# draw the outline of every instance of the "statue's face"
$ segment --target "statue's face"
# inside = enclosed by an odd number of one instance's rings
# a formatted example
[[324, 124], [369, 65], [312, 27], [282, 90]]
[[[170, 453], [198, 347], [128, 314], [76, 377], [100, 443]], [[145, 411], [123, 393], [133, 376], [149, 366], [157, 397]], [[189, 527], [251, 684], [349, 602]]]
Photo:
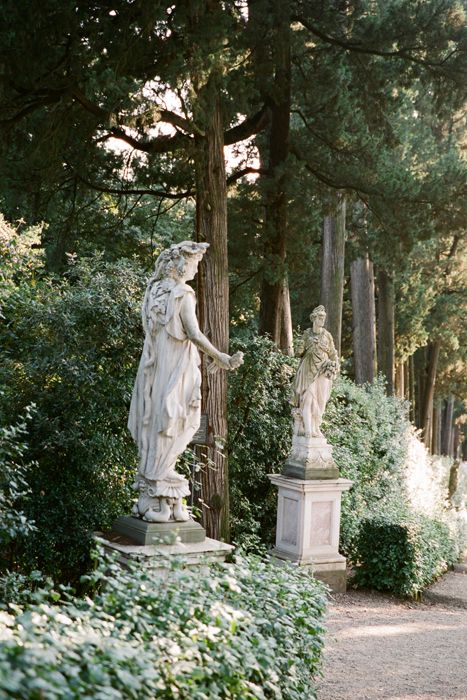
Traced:
[[313, 326], [318, 329], [324, 327], [325, 322], [326, 318], [326, 314], [324, 313], [318, 313], [317, 315], [313, 317], [313, 316], [310, 317], [313, 322]]
[[182, 277], [186, 282], [193, 279], [197, 273], [198, 265], [201, 257], [194, 255], [190, 255], [186, 260], [184, 271]]

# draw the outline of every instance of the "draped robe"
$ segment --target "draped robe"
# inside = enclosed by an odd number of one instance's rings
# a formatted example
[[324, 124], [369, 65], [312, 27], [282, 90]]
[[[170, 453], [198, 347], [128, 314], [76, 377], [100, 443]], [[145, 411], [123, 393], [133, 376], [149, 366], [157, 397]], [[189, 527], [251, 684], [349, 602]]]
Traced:
[[131, 401], [128, 427], [138, 447], [140, 460], [135, 489], [146, 487], [150, 496], [180, 498], [189, 494], [188, 481], [174, 469], [177, 458], [187, 447], [200, 425], [201, 389], [200, 357], [196, 347], [186, 334], [181, 317], [181, 308], [186, 294], [195, 297], [193, 289], [186, 284], [169, 278], [149, 284], [143, 304], [143, 322], [145, 329], [145, 340]]

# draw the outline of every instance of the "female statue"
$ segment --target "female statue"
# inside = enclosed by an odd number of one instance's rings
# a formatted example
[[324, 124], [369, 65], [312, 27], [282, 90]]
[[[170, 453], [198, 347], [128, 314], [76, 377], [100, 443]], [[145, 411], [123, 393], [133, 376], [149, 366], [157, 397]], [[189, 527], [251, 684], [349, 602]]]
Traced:
[[211, 357], [216, 367], [228, 370], [237, 368], [244, 360], [241, 353], [230, 356], [217, 350], [199, 329], [195, 309], [195, 292], [186, 282], [195, 277], [199, 263], [208, 247], [207, 243], [184, 241], [163, 251], [156, 262], [154, 273], [149, 280], [142, 306], [142, 319], [145, 336], [144, 345], [132, 396], [128, 426], [139, 452], [139, 466], [134, 487], [140, 494], [132, 514], [150, 522], [165, 522], [172, 518], [184, 522], [190, 517], [182, 499], [190, 493], [188, 482], [183, 476], [175, 471], [176, 460], [189, 444], [200, 425], [201, 379], [199, 349]]
[[313, 325], [312, 329], [305, 330], [299, 350], [302, 359], [294, 381], [293, 392], [294, 390], [295, 420], [294, 434], [298, 436], [313, 437], [323, 437], [320, 428], [323, 416], [332, 386], [332, 381], [337, 375], [339, 371], [339, 360], [331, 334], [324, 327], [326, 314], [324, 306], [320, 305], [314, 309], [310, 316]]

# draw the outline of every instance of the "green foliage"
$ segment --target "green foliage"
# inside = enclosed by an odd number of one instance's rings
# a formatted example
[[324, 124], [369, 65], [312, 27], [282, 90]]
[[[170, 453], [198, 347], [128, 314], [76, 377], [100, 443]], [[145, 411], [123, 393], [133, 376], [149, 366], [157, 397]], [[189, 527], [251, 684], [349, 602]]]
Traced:
[[28, 473], [33, 465], [24, 463], [23, 458], [27, 446], [23, 441], [26, 431], [26, 420], [31, 418], [31, 409], [27, 408], [24, 420], [15, 425], [0, 428], [0, 573], [7, 566], [11, 567], [16, 565], [16, 546], [22, 538], [26, 538], [36, 530], [34, 523], [26, 514], [24, 509], [31, 494], [31, 489], [28, 484]]
[[369, 515], [363, 518], [356, 543], [354, 556], [358, 563], [353, 581], [357, 585], [384, 591], [391, 591], [399, 595], [415, 597], [429, 584], [457, 561], [460, 553], [455, 538], [446, 523], [430, 518], [425, 515], [393, 512], [385, 514]]
[[[268, 545], [274, 541], [277, 495], [266, 474], [280, 471], [290, 449], [291, 433], [290, 403], [291, 381], [298, 360], [284, 356], [267, 338], [252, 336], [245, 340], [236, 339], [232, 346], [245, 352], [245, 363], [229, 380], [229, 411], [230, 429], [229, 446], [232, 526], [233, 539], [253, 548], [262, 543]], [[334, 448], [334, 457], [343, 477], [351, 479], [355, 485], [343, 498], [341, 537], [341, 549], [352, 559], [361, 520], [373, 506], [385, 508], [406, 502], [403, 478], [408, 446], [409, 425], [404, 404], [398, 400], [386, 396], [383, 382], [379, 381], [370, 386], [358, 386], [343, 376], [336, 381], [325, 415], [324, 430]]]
[[73, 599], [58, 606], [43, 602], [23, 608], [15, 606], [0, 614], [0, 693], [6, 698], [80, 699], [89, 696], [97, 699], [155, 697], [169, 700], [177, 698], [259, 700], [307, 700], [314, 697], [313, 678], [317, 673], [323, 645], [323, 618], [325, 603], [323, 587], [304, 572], [263, 563], [259, 559], [239, 557], [235, 564], [207, 571], [200, 575], [173, 565], [165, 576], [143, 569], [122, 570], [118, 565], [103, 561], [89, 583], [103, 582], [103, 590], [93, 599]]
[[32, 494], [26, 510], [27, 518], [35, 521], [38, 530], [25, 544], [29, 568], [37, 568], [57, 578], [74, 579], [86, 565], [92, 530], [110, 526], [114, 517], [128, 506], [130, 473], [135, 467], [136, 453], [126, 429], [128, 405], [142, 339], [139, 312], [143, 284], [141, 270], [130, 262], [108, 263], [97, 257], [72, 264], [63, 279], [44, 278], [31, 285], [21, 281], [7, 288], [2, 299], [4, 323], [0, 332], [3, 355], [0, 378], [4, 391], [0, 404], [7, 420], [12, 421], [33, 402], [37, 408], [30, 423], [28, 457], [36, 462], [27, 475]]
[[272, 543], [274, 536], [277, 494], [266, 475], [280, 470], [290, 448], [291, 433], [290, 392], [290, 381], [296, 361], [283, 355], [268, 338], [257, 336], [251, 336], [245, 339], [235, 339], [231, 345], [232, 351], [242, 350], [245, 355], [245, 363], [229, 377], [229, 470], [231, 494], [231, 520], [233, 541], [255, 548], [262, 542], [268, 544]]
[[405, 405], [398, 399], [386, 396], [382, 379], [371, 385], [358, 386], [345, 377], [340, 377], [335, 383], [323, 424], [323, 430], [334, 448], [333, 455], [343, 477], [353, 480], [352, 490], [343, 496], [341, 532], [341, 548], [353, 561], [355, 542], [362, 520], [371, 508], [387, 509], [395, 503], [401, 505], [406, 502], [404, 483], [404, 467], [408, 449], [409, 425]]

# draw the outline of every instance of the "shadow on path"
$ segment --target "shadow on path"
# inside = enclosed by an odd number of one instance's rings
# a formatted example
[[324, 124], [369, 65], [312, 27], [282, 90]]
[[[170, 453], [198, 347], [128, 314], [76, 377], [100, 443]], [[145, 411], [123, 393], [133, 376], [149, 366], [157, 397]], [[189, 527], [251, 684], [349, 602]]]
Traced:
[[318, 691], [318, 700], [442, 700], [446, 699], [467, 700], [467, 610], [440, 605], [406, 602], [379, 594], [350, 591], [346, 594], [335, 595], [328, 611], [324, 675]]

